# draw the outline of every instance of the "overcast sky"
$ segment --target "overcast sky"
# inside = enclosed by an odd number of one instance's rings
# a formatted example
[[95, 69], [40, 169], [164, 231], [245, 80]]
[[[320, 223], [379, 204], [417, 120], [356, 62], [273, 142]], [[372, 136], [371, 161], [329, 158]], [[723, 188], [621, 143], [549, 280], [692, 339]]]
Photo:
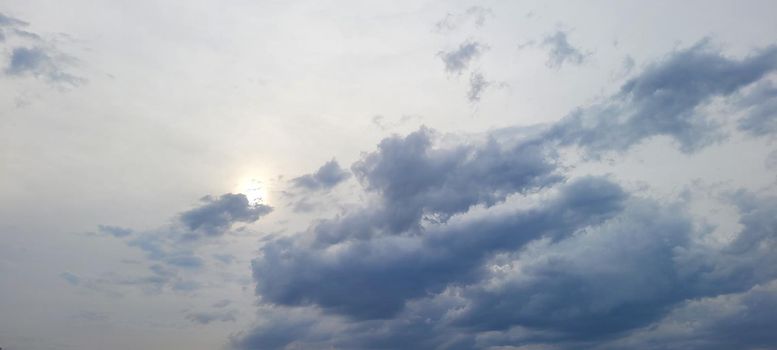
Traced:
[[766, 1], [176, 1], [13, 0], [0, 2], [0, 347], [5, 350], [350, 349], [774, 349], [777, 342], [777, 136], [777, 2]]

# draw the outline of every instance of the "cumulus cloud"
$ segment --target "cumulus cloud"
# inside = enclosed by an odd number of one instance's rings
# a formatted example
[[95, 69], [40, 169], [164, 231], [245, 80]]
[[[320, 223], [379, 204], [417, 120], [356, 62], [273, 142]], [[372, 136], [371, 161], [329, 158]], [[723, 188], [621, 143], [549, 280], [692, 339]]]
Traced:
[[350, 173], [346, 170], [342, 169], [339, 164], [334, 158], [323, 165], [314, 173], [301, 176], [291, 180], [294, 186], [300, 188], [308, 190], [326, 190], [334, 187], [350, 177]]
[[[775, 342], [762, 323], [772, 320], [766, 313], [753, 310], [754, 305], [771, 305], [774, 292], [763, 288], [777, 278], [776, 197], [740, 191], [723, 198], [737, 210], [740, 226], [729, 241], [711, 245], [705, 238], [710, 229], [691, 215], [686, 204], [635, 195], [608, 177], [584, 176], [568, 179], [559, 161], [558, 148], [579, 147], [592, 156], [607, 151], [625, 151], [634, 145], [657, 136], [671, 137], [683, 152], [693, 152], [720, 138], [720, 127], [698, 111], [715, 97], [753, 96], [755, 102], [770, 98], [770, 84], [753, 86], [776, 68], [777, 49], [770, 47], [740, 59], [728, 58], [704, 42], [668, 54], [625, 83], [617, 93], [591, 106], [578, 109], [556, 123], [530, 131], [511, 128], [488, 133], [481, 139], [455, 139], [442, 143], [431, 129], [423, 128], [408, 135], [387, 137], [375, 151], [364, 154], [351, 168], [368, 197], [363, 206], [329, 219], [321, 220], [299, 235], [273, 237], [264, 242], [252, 268], [262, 315], [254, 328], [235, 336], [231, 344], [236, 349], [341, 348], [465, 349], [536, 346], [560, 349], [657, 348], [759, 348]], [[693, 319], [710, 316], [696, 328], [675, 334], [661, 333], [689, 314]], [[730, 334], [736, 330], [751, 331], [728, 341], [711, 333]], [[742, 97], [734, 106], [748, 111], [754, 104]]]
[[[253, 262], [254, 273], [258, 282], [257, 291], [265, 300], [284, 305], [316, 305], [325, 309], [360, 319], [383, 318], [390, 317], [400, 310], [406, 301], [433, 292], [440, 292], [449, 284], [468, 282], [477, 277], [483, 259], [496, 252], [517, 249], [525, 243], [542, 235], [558, 238], [571, 234], [583, 222], [602, 220], [618, 209], [624, 194], [617, 186], [599, 179], [583, 179], [566, 186], [559, 197], [540, 208], [524, 212], [463, 222], [456, 225], [429, 228], [422, 235], [404, 236], [383, 236], [368, 240], [351, 241], [338, 248], [336, 256], [318, 245], [306, 246], [301, 242], [278, 241], [266, 245], [262, 251], [262, 257]], [[357, 285], [362, 292], [357, 295], [350, 293]], [[580, 199], [587, 194], [593, 196], [596, 200]]]
[[[556, 196], [536, 208], [432, 228], [422, 236], [390, 237], [317, 249], [293, 241], [278, 242], [266, 247], [254, 263], [257, 291], [265, 302], [298, 307], [315, 306], [295, 321], [273, 323], [276, 328], [259, 327], [235, 345], [244, 349], [280, 349], [289, 344], [314, 347], [363, 348], [483, 348], [524, 344], [542, 344], [568, 348], [588, 347], [650, 326], [691, 301], [745, 292], [777, 277], [772, 250], [775, 243], [772, 219], [764, 214], [774, 212], [774, 198], [750, 197], [741, 204], [743, 231], [738, 235], [749, 242], [754, 237], [758, 244], [741, 244], [736, 240], [722, 247], [709, 247], [694, 239], [699, 235], [691, 219], [680, 204], [667, 205], [643, 198], [630, 198], [616, 185], [602, 178], [583, 178], [564, 186]], [[268, 347], [267, 337], [284, 333], [283, 341]], [[322, 336], [320, 328], [336, 328], [339, 332]], [[752, 339], [743, 348], [751, 348], [761, 340]], [[344, 323], [341, 315], [353, 321]]]
[[557, 69], [561, 68], [564, 64], [571, 64], [578, 65], [584, 62], [588, 54], [575, 47], [570, 44], [567, 37], [568, 33], [559, 30], [554, 33], [545, 36], [539, 46], [548, 50], [548, 58], [546, 65], [551, 68]]
[[445, 65], [446, 72], [458, 75], [468, 68], [471, 62], [486, 50], [486, 46], [476, 41], [468, 40], [461, 44], [460, 44], [458, 48], [448, 51], [442, 51], [438, 53], [438, 55]]

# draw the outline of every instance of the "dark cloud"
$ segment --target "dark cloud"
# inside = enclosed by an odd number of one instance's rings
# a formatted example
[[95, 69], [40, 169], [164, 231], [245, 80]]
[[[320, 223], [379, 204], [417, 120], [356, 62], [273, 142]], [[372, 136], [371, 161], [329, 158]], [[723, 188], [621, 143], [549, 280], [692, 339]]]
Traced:
[[180, 215], [181, 222], [191, 231], [203, 232], [209, 235], [217, 235], [221, 234], [227, 230], [234, 224], [239, 222], [250, 223], [257, 221], [260, 217], [268, 214], [272, 211], [272, 207], [262, 204], [251, 204], [244, 194], [236, 194], [228, 193], [216, 198], [208, 196], [202, 198], [203, 205], [199, 207], [185, 212]]
[[[280, 349], [287, 345], [357, 349], [403, 348], [408, 349], [447, 348], [464, 349], [539, 344], [565, 349], [601, 347], [635, 329], [648, 329], [691, 301], [745, 292], [777, 277], [774, 222], [775, 199], [742, 194], [742, 232], [737, 236], [749, 242], [742, 247], [739, 238], [720, 248], [698, 243], [693, 221], [680, 204], [668, 205], [645, 199], [626, 197], [620, 188], [604, 179], [588, 178], [567, 184], [556, 197], [533, 209], [449, 225], [425, 232], [425, 236], [383, 238], [317, 250], [288, 240], [263, 250], [263, 256], [253, 262], [261, 300], [279, 305], [314, 306], [326, 314], [307, 315], [257, 328], [234, 344], [241, 349]], [[741, 313], [719, 320], [687, 337], [704, 339], [717, 326], [732, 336], [736, 329], [752, 329], [753, 337], [736, 336], [736, 348], [755, 348], [773, 343], [765, 322], [771, 319], [768, 312]], [[684, 348], [679, 341], [661, 348]], [[760, 298], [774, 299], [774, 293], [761, 293]], [[338, 329], [331, 334], [321, 334], [321, 329]], [[337, 315], [344, 315], [353, 320], [345, 323]], [[712, 342], [719, 349], [728, 341]], [[266, 342], [268, 336], [278, 342]]]
[[559, 69], [565, 64], [573, 64], [578, 65], [583, 63], [588, 55], [570, 44], [567, 38], [567, 33], [558, 29], [555, 33], [545, 36], [539, 45], [548, 50], [548, 55], [547, 66], [555, 69]]
[[484, 45], [475, 41], [470, 40], [464, 42], [457, 48], [453, 50], [439, 52], [438, 55], [442, 60], [445, 65], [446, 72], [458, 75], [468, 68], [469, 64], [483, 52], [487, 48]]
[[308, 190], [322, 190], [330, 189], [342, 182], [346, 180], [350, 177], [350, 173], [340, 167], [339, 163], [334, 159], [332, 159], [319, 168], [315, 173], [304, 175], [291, 180], [295, 187], [302, 188]]
[[[257, 281], [257, 292], [266, 301], [284, 305], [316, 305], [327, 310], [360, 319], [381, 318], [390, 317], [401, 310], [406, 301], [434, 292], [439, 292], [450, 284], [469, 282], [476, 278], [480, 272], [482, 261], [495, 253], [517, 249], [527, 242], [544, 236], [555, 239], [567, 236], [585, 224], [603, 220], [619, 210], [624, 194], [620, 188], [602, 179], [591, 178], [577, 181], [565, 186], [557, 198], [536, 209], [469, 221], [455, 225], [432, 226], [421, 235], [377, 237], [371, 240], [351, 241], [337, 249], [338, 254], [333, 255], [324, 247], [286, 240], [271, 242], [262, 249], [262, 257], [253, 261], [254, 274]], [[358, 295], [353, 295], [352, 290], [361, 290]]]
[[337, 220], [324, 221], [314, 229], [316, 239], [325, 242], [334, 242], [350, 237], [368, 237], [381, 232], [395, 234], [418, 229], [422, 222], [443, 222], [455, 214], [464, 212], [474, 205], [491, 206], [503, 200], [510, 194], [530, 191], [559, 181], [552, 152], [530, 143], [515, 145], [502, 144], [493, 138], [478, 144], [462, 144], [451, 147], [435, 147], [433, 132], [425, 127], [405, 137], [394, 136], [383, 140], [379, 145], [377, 151], [367, 154], [352, 166], [352, 171], [367, 190], [379, 195], [379, 202], [344, 216]]
[[[777, 48], [769, 47], [742, 59], [727, 58], [704, 42], [672, 53], [623, 84], [619, 92], [590, 107], [581, 108], [542, 130], [509, 128], [488, 133], [482, 140], [449, 138], [444, 143], [425, 127], [404, 137], [394, 136], [382, 140], [376, 151], [364, 154], [351, 168], [369, 198], [363, 206], [313, 224], [306, 233], [266, 239], [252, 267], [262, 311], [256, 327], [233, 338], [231, 346], [241, 349], [325, 348], [358, 349], [462, 349], [534, 346], [558, 349], [678, 348], [770, 348], [776, 343], [767, 326], [774, 320], [767, 311], [755, 310], [759, 305], [768, 309], [775, 300], [774, 290], [763, 287], [777, 279], [777, 198], [740, 191], [722, 198], [739, 212], [739, 228], [728, 242], [709, 244], [712, 229], [689, 214], [685, 203], [669, 203], [634, 195], [606, 177], [581, 177], [566, 181], [558, 161], [557, 149], [576, 145], [592, 156], [607, 151], [623, 151], [653, 136], [667, 136], [676, 141], [682, 151], [692, 152], [720, 138], [720, 128], [698, 110], [715, 97], [737, 97], [735, 105], [746, 110], [739, 128], [747, 132], [752, 108], [771, 98], [772, 84], [761, 82], [777, 66]], [[712, 305], [704, 312], [683, 315], [699, 326], [677, 334], [661, 334], [693, 303]]]
[[766, 76], [777, 68], [777, 47], [768, 47], [740, 60], [726, 57], [711, 48], [705, 40], [693, 46], [674, 52], [662, 60], [647, 67], [642, 73], [626, 82], [617, 94], [596, 105], [576, 110], [554, 125], [543, 137], [548, 140], [556, 140], [563, 145], [577, 145], [592, 154], [608, 151], [623, 151], [644, 140], [656, 136], [667, 136], [674, 140], [684, 152], [693, 152], [722, 138], [718, 125], [696, 109], [714, 97], [728, 96]]

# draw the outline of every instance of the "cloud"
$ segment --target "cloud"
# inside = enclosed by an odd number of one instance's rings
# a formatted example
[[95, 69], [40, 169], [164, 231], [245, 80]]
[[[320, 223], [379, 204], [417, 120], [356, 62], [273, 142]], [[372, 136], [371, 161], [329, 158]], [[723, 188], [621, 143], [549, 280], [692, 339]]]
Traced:
[[[368, 240], [353, 240], [335, 248], [336, 254], [323, 247], [285, 240], [270, 243], [262, 249], [262, 256], [252, 262], [258, 292], [265, 301], [285, 305], [316, 305], [326, 310], [359, 319], [387, 318], [400, 311], [407, 300], [442, 290], [450, 284], [463, 283], [476, 279], [484, 259], [497, 252], [517, 249], [527, 242], [543, 236], [557, 239], [573, 233], [581, 225], [602, 220], [619, 210], [624, 194], [617, 186], [601, 179], [591, 178], [573, 182], [563, 188], [559, 196], [541, 207], [528, 211], [470, 220], [452, 225], [434, 225], [421, 235], [405, 236], [383, 236]], [[357, 296], [350, 292], [357, 289], [361, 291]]]
[[369, 153], [352, 166], [352, 171], [366, 190], [379, 195], [378, 202], [334, 220], [324, 221], [314, 229], [317, 241], [333, 242], [352, 237], [369, 237], [380, 232], [395, 234], [418, 229], [422, 222], [443, 222], [455, 214], [464, 212], [474, 205], [492, 206], [514, 193], [531, 191], [559, 181], [560, 177], [556, 174], [552, 151], [540, 148], [532, 144], [507, 145], [492, 138], [479, 144], [463, 144], [452, 147], [434, 147], [434, 132], [425, 127], [404, 137], [395, 136], [382, 140], [376, 152]]
[[606, 349], [626, 348], [667, 349], [681, 348], [693, 350], [710, 349], [714, 350], [733, 349], [764, 349], [772, 347], [777, 341], [771, 327], [777, 320], [772, 311], [777, 305], [777, 289], [773, 283], [762, 286], [757, 286], [743, 293], [735, 293], [691, 301], [679, 307], [654, 327], [642, 330], [629, 337], [616, 340], [611, 346], [600, 347]]
[[471, 103], [475, 103], [479, 102], [481, 98], [483, 93], [488, 90], [494, 88], [503, 88], [509, 86], [504, 82], [498, 82], [487, 80], [481, 72], [475, 71], [470, 74], [469, 85], [469, 89], [467, 93], [467, 98]]
[[8, 63], [3, 72], [6, 76], [15, 77], [32, 76], [58, 85], [75, 86], [83, 84], [86, 80], [69, 72], [67, 68], [73, 65], [78, 60], [61, 52], [57, 47], [56, 42], [49, 42], [36, 33], [19, 28], [26, 27], [28, 23], [5, 15], [0, 12], [0, 28], [5, 28], [9, 30], [0, 32], [0, 42], [4, 42], [8, 33], [22, 41], [23, 45], [14, 47], [10, 50], [10, 55], [8, 59]]
[[109, 234], [113, 236], [118, 238], [125, 237], [131, 235], [133, 231], [132, 229], [115, 226], [105, 225], [98, 225], [98, 231], [102, 234]]
[[[255, 327], [234, 337], [231, 345], [238, 349], [341, 348], [465, 349], [534, 346], [558, 349], [659, 348], [759, 348], [774, 342], [762, 323], [771, 320], [765, 312], [749, 311], [757, 305], [771, 305], [774, 293], [762, 288], [777, 278], [776, 197], [741, 191], [721, 197], [739, 214], [739, 230], [727, 233], [731, 240], [712, 245], [706, 238], [712, 229], [689, 213], [686, 202], [673, 202], [635, 195], [608, 177], [586, 176], [567, 179], [557, 153], [567, 147], [579, 147], [591, 156], [610, 151], [622, 152], [654, 136], [671, 137], [683, 152], [692, 152], [720, 139], [720, 127], [698, 111], [715, 97], [735, 97], [733, 106], [745, 111], [771, 96], [771, 85], [761, 82], [777, 66], [777, 48], [766, 48], [740, 59], [727, 58], [704, 42], [671, 53], [626, 82], [617, 93], [539, 129], [507, 128], [490, 132], [480, 138], [458, 138], [449, 134], [443, 143], [436, 133], [424, 127], [406, 136], [390, 136], [350, 167], [367, 195], [363, 206], [313, 223], [307, 231], [293, 236], [279, 236], [266, 240], [252, 266], [261, 313]], [[715, 316], [680, 335], [654, 333], [672, 327], [690, 305], [731, 299], [727, 303], [739, 311]], [[717, 338], [710, 333], [720, 329], [749, 331], [750, 337]], [[712, 304], [705, 316], [726, 309]]]
[[571, 64], [578, 65], [583, 63], [588, 55], [570, 44], [567, 38], [567, 33], [558, 29], [555, 33], [545, 36], [539, 45], [548, 50], [548, 58], [546, 65], [551, 68], [559, 69], [565, 64]]
[[234, 224], [239, 222], [250, 223], [257, 221], [260, 217], [268, 214], [272, 211], [272, 207], [262, 204], [251, 204], [244, 194], [236, 194], [228, 193], [216, 198], [208, 196], [202, 198], [203, 205], [197, 208], [184, 212], [180, 216], [180, 220], [189, 230], [194, 231], [203, 232], [209, 235], [219, 235], [223, 233]]
[[[629, 197], [605, 178], [584, 178], [564, 186], [558, 195], [535, 208], [449, 224], [412, 237], [387, 237], [317, 250], [289, 240], [266, 248], [254, 263], [257, 291], [265, 302], [309, 310], [290, 320], [267, 318], [272, 326], [259, 327], [233, 344], [242, 349], [280, 349], [289, 344], [305, 347], [370, 348], [485, 348], [523, 344], [542, 344], [560, 349], [606, 347], [610, 340], [628, 335], [632, 330], [648, 330], [690, 302], [745, 292], [777, 277], [774, 250], [773, 212], [777, 208], [775, 198], [749, 197], [742, 204], [742, 239], [756, 238], [758, 244], [746, 244], [741, 251], [737, 240], [718, 248], [698, 242], [695, 225], [680, 203], [668, 205], [643, 198]], [[746, 315], [756, 336], [739, 348], [752, 348], [771, 341], [758, 313]], [[728, 322], [715, 323], [728, 329], [747, 328], [740, 318], [730, 317]], [[704, 340], [705, 330], [688, 336]], [[277, 343], [265, 341], [272, 335]]]
[[315, 173], [304, 175], [291, 180], [294, 186], [300, 188], [313, 191], [316, 190], [329, 190], [350, 177], [350, 173], [340, 167], [339, 163], [334, 159], [332, 159], [319, 168]]
[[26, 26], [29, 24], [28, 23], [13, 17], [0, 13], [0, 27], [21, 27]]
[[745, 116], [738, 121], [738, 129], [756, 136], [762, 136], [777, 133], [777, 86], [771, 81], [762, 81], [752, 91], [742, 97], [738, 102], [738, 106], [746, 109]]
[[489, 86], [491, 86], [492, 82], [486, 80], [482, 73], [478, 72], [473, 72], [470, 76], [470, 87], [467, 93], [468, 100], [471, 102], [479, 102], [482, 94]]
[[227, 232], [237, 223], [253, 223], [272, 211], [272, 207], [261, 204], [250, 204], [244, 194], [227, 193], [217, 197], [206, 196], [201, 199], [202, 205], [180, 213], [172, 224], [158, 229], [136, 232], [128, 228], [106, 225], [98, 225], [99, 232], [107, 234], [119, 239], [124, 239], [127, 245], [141, 250], [150, 264], [149, 269], [150, 274], [142, 276], [116, 276], [112, 275], [88, 282], [98, 290], [104, 286], [129, 286], [140, 287], [150, 293], [158, 293], [164, 290], [186, 293], [202, 288], [202, 284], [194, 279], [197, 274], [201, 274], [209, 268], [208, 263], [210, 259], [226, 264], [234, 263], [235, 257], [229, 254], [203, 254], [200, 250]]
[[[768, 47], [742, 59], [734, 59], [726, 57], [711, 48], [706, 40], [687, 48], [674, 52], [661, 61], [649, 66], [637, 76], [627, 81], [616, 94], [595, 105], [575, 110], [553, 126], [543, 137], [549, 140], [556, 140], [562, 145], [578, 145], [592, 155], [607, 151], [623, 151], [644, 140], [656, 136], [667, 136], [676, 142], [684, 152], [692, 152], [721, 139], [722, 135], [717, 124], [697, 109], [715, 97], [729, 96], [764, 77], [777, 68], [777, 47]], [[745, 125], [750, 125], [754, 121], [744, 121]]]
[[459, 47], [453, 50], [439, 52], [438, 55], [445, 65], [445, 69], [447, 73], [459, 75], [466, 69], [467, 69], [472, 60], [478, 57], [487, 47], [475, 41], [469, 40], [459, 45]]

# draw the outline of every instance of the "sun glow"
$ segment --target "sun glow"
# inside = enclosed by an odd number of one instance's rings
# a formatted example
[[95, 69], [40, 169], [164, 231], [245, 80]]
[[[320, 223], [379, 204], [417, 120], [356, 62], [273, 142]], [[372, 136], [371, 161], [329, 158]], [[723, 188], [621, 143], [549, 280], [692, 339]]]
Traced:
[[268, 199], [267, 194], [266, 188], [263, 183], [263, 182], [255, 178], [247, 178], [240, 182], [237, 191], [240, 193], [244, 194], [247, 198], [250, 204], [254, 205], [259, 204], [266, 204]]

